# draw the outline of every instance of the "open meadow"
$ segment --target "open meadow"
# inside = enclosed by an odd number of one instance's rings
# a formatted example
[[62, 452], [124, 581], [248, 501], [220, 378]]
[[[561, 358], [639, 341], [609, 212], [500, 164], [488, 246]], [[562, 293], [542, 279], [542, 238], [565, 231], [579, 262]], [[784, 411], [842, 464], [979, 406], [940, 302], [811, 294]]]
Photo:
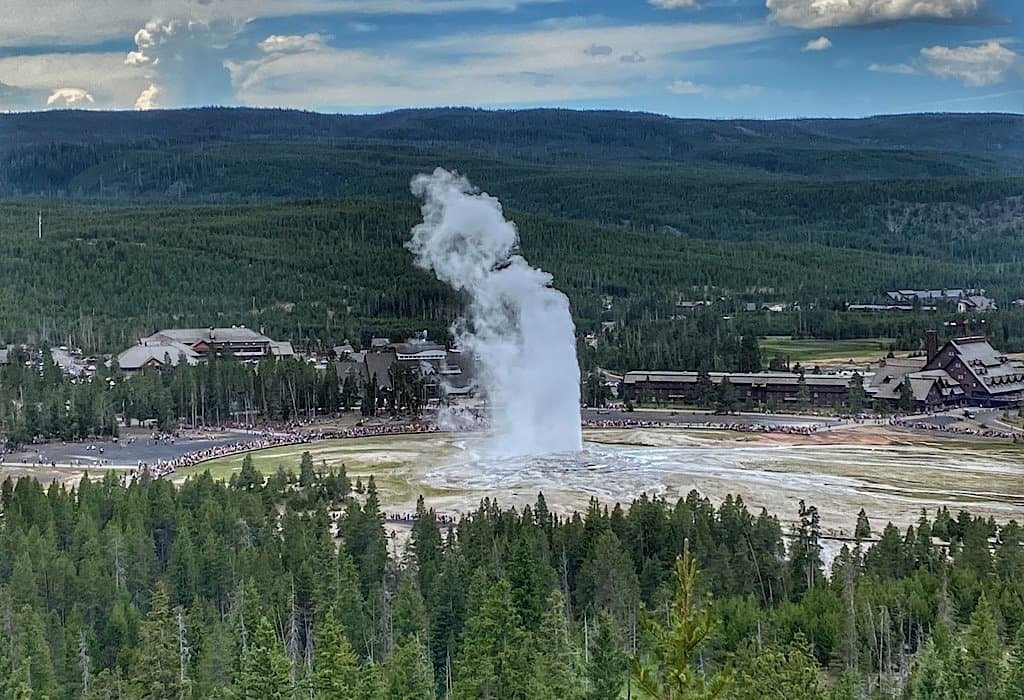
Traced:
[[895, 339], [890, 338], [868, 338], [837, 340], [817, 339], [796, 339], [785, 336], [769, 336], [759, 340], [759, 345], [764, 357], [771, 359], [777, 357], [787, 359], [792, 363], [836, 363], [849, 361], [860, 362], [870, 362], [885, 357]]

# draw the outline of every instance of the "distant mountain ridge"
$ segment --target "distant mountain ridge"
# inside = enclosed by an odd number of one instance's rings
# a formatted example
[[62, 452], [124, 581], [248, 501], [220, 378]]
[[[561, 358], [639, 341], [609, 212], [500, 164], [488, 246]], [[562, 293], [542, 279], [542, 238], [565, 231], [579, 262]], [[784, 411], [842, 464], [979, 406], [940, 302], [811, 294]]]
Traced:
[[551, 109], [492, 111], [460, 108], [403, 110], [373, 115], [337, 115], [289, 110], [238, 108], [203, 108], [167, 111], [131, 112], [59, 111], [0, 115], [0, 153], [27, 146], [60, 143], [82, 144], [125, 143], [158, 140], [173, 142], [301, 141], [375, 141], [400, 144], [455, 144], [478, 148], [496, 148], [518, 157], [541, 157], [564, 153], [601, 158], [643, 158], [661, 160], [686, 160], [705, 149], [730, 145], [797, 148], [930, 150], [981, 155], [1024, 157], [1024, 114], [909, 114], [850, 119], [718, 120], [675, 118], [640, 112], [586, 111]]

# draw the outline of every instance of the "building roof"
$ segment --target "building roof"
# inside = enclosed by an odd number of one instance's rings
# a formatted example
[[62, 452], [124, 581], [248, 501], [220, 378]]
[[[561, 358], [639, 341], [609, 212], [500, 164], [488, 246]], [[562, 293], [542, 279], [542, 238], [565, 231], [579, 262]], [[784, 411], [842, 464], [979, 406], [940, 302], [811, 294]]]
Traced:
[[288, 341], [272, 341], [270, 345], [270, 353], [275, 357], [292, 357], [295, 353], [292, 344]]
[[420, 355], [426, 353], [442, 353], [446, 352], [446, 347], [440, 344], [428, 341], [420, 341], [410, 341], [402, 343], [395, 343], [390, 346], [398, 355], [413, 356]]
[[961, 302], [966, 306], [981, 311], [996, 310], [996, 304], [995, 300], [985, 296], [977, 295], [971, 295], [964, 298]]
[[182, 343], [186, 345], [193, 346], [200, 342], [211, 343], [265, 343], [274, 342], [266, 336], [244, 326], [233, 326], [226, 328], [200, 328], [178, 329], [163, 329], [149, 337], [142, 339], [144, 344], [151, 339], [157, 342], [172, 341]]
[[900, 397], [900, 388], [907, 376], [923, 369], [926, 364], [926, 358], [888, 358], [880, 365], [866, 385], [868, 393], [877, 398], [896, 400]]
[[390, 368], [397, 361], [396, 354], [387, 352], [371, 352], [366, 354], [364, 361], [367, 379], [375, 378], [378, 388], [390, 389], [392, 387], [391, 380]]
[[[713, 383], [719, 383], [727, 376], [732, 383], [748, 385], [797, 385], [801, 375], [789, 372], [734, 373], [710, 372], [708, 375]], [[624, 384], [656, 383], [660, 382], [671, 383], [696, 383], [700, 373], [696, 372], [656, 372], [632, 371], [625, 374], [623, 380]], [[853, 376], [852, 371], [832, 374], [804, 374], [804, 381], [809, 386], [848, 386]]]
[[154, 364], [163, 365], [169, 360], [171, 366], [176, 366], [183, 361], [190, 365], [196, 365], [199, 361], [200, 355], [190, 347], [181, 343], [172, 342], [161, 344], [136, 345], [119, 354], [117, 358], [118, 364], [122, 370], [131, 371], [142, 369], [147, 366]]
[[984, 336], [955, 338], [948, 341], [948, 345], [952, 346], [962, 363], [991, 394], [1001, 394], [1024, 391], [1024, 363], [1012, 361], [992, 347]]
[[913, 398], [919, 402], [926, 402], [933, 389], [937, 388], [942, 399], [946, 400], [958, 398], [964, 396], [964, 391], [958, 382], [944, 370], [932, 370], [934, 371], [917, 372], [907, 375], [910, 381]]

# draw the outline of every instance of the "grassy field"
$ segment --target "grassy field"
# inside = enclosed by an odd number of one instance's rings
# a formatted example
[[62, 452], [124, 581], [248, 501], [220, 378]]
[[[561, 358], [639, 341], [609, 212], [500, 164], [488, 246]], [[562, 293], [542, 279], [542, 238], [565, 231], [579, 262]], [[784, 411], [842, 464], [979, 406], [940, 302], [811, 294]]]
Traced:
[[890, 338], [874, 338], [839, 340], [797, 339], [780, 336], [771, 336], [758, 341], [764, 357], [770, 359], [776, 356], [789, 359], [791, 363], [827, 362], [839, 362], [847, 360], [862, 361], [875, 360], [885, 356], [894, 340]]

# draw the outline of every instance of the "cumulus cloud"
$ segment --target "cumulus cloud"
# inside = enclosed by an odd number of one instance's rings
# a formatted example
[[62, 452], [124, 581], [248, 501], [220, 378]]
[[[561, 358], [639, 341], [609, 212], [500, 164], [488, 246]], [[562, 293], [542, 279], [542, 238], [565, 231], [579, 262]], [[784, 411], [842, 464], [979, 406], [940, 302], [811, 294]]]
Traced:
[[673, 9], [689, 8], [697, 6], [696, 0], [649, 0], [650, 4], [661, 9]]
[[977, 15], [984, 8], [985, 0], [765, 0], [771, 19], [782, 24], [804, 28], [813, 28], [853, 26], [909, 20], [933, 21], [938, 20], [963, 20]]
[[634, 51], [634, 52], [620, 56], [620, 62], [627, 63], [642, 63], [646, 62], [646, 58], [638, 52]]
[[[191, 20], [151, 20], [135, 33], [136, 50], [129, 52], [124, 59], [125, 65], [139, 70], [147, 83], [134, 102], [137, 109], [150, 109], [160, 106], [191, 106], [223, 103], [230, 97], [230, 78], [223, 64], [222, 53], [242, 28], [243, 24], [233, 21], [202, 22]], [[270, 36], [265, 41], [271, 51], [276, 47], [287, 50], [289, 42], [302, 43], [320, 35], [307, 35], [307, 37], [290, 37]]]
[[93, 96], [85, 90], [80, 88], [65, 88], [67, 87], [54, 90], [47, 99], [46, 104], [49, 107], [63, 107], [68, 108], [95, 104]]
[[714, 86], [706, 84], [697, 83], [690, 80], [675, 80], [668, 84], [667, 88], [669, 92], [678, 95], [697, 95], [707, 98], [719, 98], [731, 100], [746, 99], [760, 94], [764, 90], [761, 86], [746, 84], [735, 86]]
[[823, 51], [831, 48], [833, 45], [830, 39], [825, 36], [821, 36], [816, 39], [811, 40], [806, 43], [802, 51]]
[[913, 66], [906, 63], [890, 64], [885, 64], [873, 63], [868, 66], [868, 70], [874, 72], [887, 73], [903, 75], [913, 75], [918, 73], [917, 69]]
[[144, 111], [156, 109], [163, 107], [161, 103], [161, 89], [156, 84], [150, 84], [137, 97], [134, 105], [135, 109]]
[[1007, 48], [997, 41], [990, 41], [980, 45], [972, 46], [949, 47], [938, 45], [922, 49], [921, 54], [926, 69], [934, 75], [944, 78], [960, 79], [968, 86], [976, 87], [999, 83], [1020, 58], [1015, 52]]

